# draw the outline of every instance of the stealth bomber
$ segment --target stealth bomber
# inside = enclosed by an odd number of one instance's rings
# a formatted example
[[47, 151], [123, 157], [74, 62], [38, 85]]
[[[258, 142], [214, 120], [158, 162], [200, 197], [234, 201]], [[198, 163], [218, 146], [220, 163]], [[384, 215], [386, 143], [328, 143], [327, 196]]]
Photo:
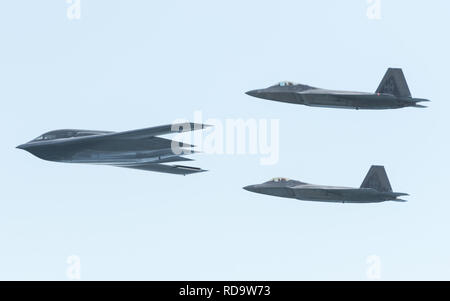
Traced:
[[426, 107], [418, 103], [430, 101], [426, 99], [416, 98], [412, 97], [402, 69], [390, 68], [387, 72], [375, 93], [340, 91], [323, 89], [301, 84], [295, 84], [291, 82], [283, 82], [265, 89], [252, 90], [246, 93], [251, 96], [264, 99], [281, 102], [304, 105], [314, 107], [320, 107], [333, 108], [378, 110], [387, 109], [395, 109], [407, 107], [424, 108]]
[[382, 166], [372, 166], [364, 180], [360, 188], [356, 188], [316, 185], [288, 179], [284, 178], [276, 178], [262, 184], [252, 185], [244, 187], [245, 190], [256, 193], [286, 198], [290, 198], [307, 201], [342, 203], [378, 203], [387, 201], [406, 202], [406, 201], [398, 198], [409, 194], [403, 193], [393, 192], [384, 167]]
[[83, 130], [72, 129], [51, 131], [40, 136], [25, 144], [16, 147], [25, 150], [39, 158], [50, 161], [69, 163], [77, 163], [107, 165], [149, 171], [181, 175], [193, 174], [206, 171], [200, 168], [178, 165], [168, 165], [164, 163], [187, 161], [193, 161], [183, 155], [195, 153], [190, 144], [185, 144], [157, 136], [203, 129], [207, 125], [192, 123], [180, 123], [122, 132]]

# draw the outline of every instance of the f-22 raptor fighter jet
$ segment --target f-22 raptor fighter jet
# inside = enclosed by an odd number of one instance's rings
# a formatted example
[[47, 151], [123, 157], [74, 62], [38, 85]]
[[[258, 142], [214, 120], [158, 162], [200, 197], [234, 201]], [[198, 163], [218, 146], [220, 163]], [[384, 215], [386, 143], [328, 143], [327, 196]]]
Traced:
[[157, 136], [196, 130], [206, 128], [204, 124], [186, 123], [166, 125], [137, 130], [122, 132], [83, 130], [57, 130], [46, 133], [25, 144], [16, 147], [25, 150], [44, 160], [69, 163], [99, 164], [172, 174], [185, 175], [206, 171], [199, 168], [177, 165], [167, 165], [162, 163], [185, 161], [192, 161], [182, 155], [194, 153], [190, 148], [195, 146], [184, 144]]
[[372, 166], [367, 175], [360, 188], [355, 188], [315, 185], [282, 178], [277, 178], [262, 184], [246, 186], [244, 189], [251, 192], [286, 198], [292, 198], [307, 201], [325, 202], [346, 203], [378, 203], [388, 201], [407, 202], [398, 198], [409, 194], [404, 193], [399, 193], [393, 192], [385, 170], [383, 166]]
[[282, 82], [269, 88], [250, 91], [245, 94], [264, 99], [295, 104], [300, 104], [313, 107], [321, 107], [334, 108], [378, 110], [385, 109], [395, 109], [407, 107], [426, 108], [418, 103], [423, 102], [427, 102], [427, 99], [416, 98], [412, 98], [411, 94], [404, 75], [401, 69], [389, 68], [375, 93], [353, 92], [322, 89], [300, 84], [295, 84], [291, 82]]

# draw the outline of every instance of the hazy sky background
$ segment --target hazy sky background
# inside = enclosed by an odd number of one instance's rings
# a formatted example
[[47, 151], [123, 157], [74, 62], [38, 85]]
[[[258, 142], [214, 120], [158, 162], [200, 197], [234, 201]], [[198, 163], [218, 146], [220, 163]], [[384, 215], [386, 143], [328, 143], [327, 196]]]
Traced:
[[[365, 280], [368, 267], [366, 257], [376, 254], [381, 260], [381, 278], [385, 280], [415, 280], [449, 279], [450, 264], [448, 175], [450, 146], [448, 139], [450, 100], [448, 96], [450, 46], [448, 37], [450, 1], [381, 1], [381, 20], [368, 20], [366, 0], [332, 1], [206, 1], [131, 1], [81, 0], [81, 20], [68, 20], [65, 1], [22, 1], [3, 1], [0, 6], [0, 87], [2, 140], [0, 152], [0, 280], [66, 280], [67, 256], [76, 255], [81, 259], [81, 280]], [[108, 167], [60, 164], [41, 160], [15, 147], [51, 129], [72, 128], [122, 131], [169, 123], [178, 118], [192, 119], [196, 110], [202, 111], [204, 118], [280, 119], [280, 160], [276, 166], [260, 166], [258, 156], [196, 155], [192, 165], [210, 169], [209, 173], [184, 177]], [[314, 108], [272, 102], [249, 97], [243, 92], [287, 80], [332, 89], [375, 91], [388, 67], [403, 67], [413, 96], [431, 99], [430, 108], [383, 111], [358, 111]], [[363, 205], [310, 203], [248, 193], [241, 187], [279, 176], [320, 184], [359, 186], [372, 163], [385, 165], [394, 190], [411, 194], [408, 203], [387, 203]]]

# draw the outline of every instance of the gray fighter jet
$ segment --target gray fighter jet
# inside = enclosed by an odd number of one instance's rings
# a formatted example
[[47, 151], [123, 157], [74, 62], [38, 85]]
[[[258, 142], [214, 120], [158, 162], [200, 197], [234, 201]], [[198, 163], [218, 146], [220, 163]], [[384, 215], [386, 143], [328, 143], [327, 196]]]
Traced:
[[393, 192], [385, 170], [383, 166], [372, 166], [367, 175], [360, 188], [355, 188], [315, 185], [283, 178], [277, 178], [262, 184], [246, 186], [244, 189], [251, 192], [286, 198], [292, 198], [307, 201], [346, 203], [378, 203], [387, 201], [406, 202], [405, 200], [399, 199], [399, 197], [409, 195], [405, 193], [399, 193]]
[[69, 163], [100, 164], [105, 165], [181, 175], [186, 175], [206, 171], [199, 168], [177, 165], [167, 165], [162, 163], [185, 161], [193, 161], [182, 156], [196, 152], [190, 149], [194, 145], [189, 145], [156, 136], [202, 129], [207, 125], [191, 123], [181, 123], [123, 132], [98, 131], [86, 130], [57, 130], [46, 133], [25, 144], [16, 147], [25, 150], [44, 160]]
[[353, 92], [328, 90], [290, 82], [282, 82], [269, 88], [250, 91], [245, 94], [264, 99], [295, 104], [300, 104], [313, 107], [342, 108], [349, 109], [370, 109], [374, 110], [389, 109], [395, 109], [407, 107], [424, 108], [426, 107], [417, 103], [430, 101], [428, 99], [412, 98], [412, 97], [402, 70], [398, 69], [390, 68], [385, 75], [381, 83], [375, 93]]

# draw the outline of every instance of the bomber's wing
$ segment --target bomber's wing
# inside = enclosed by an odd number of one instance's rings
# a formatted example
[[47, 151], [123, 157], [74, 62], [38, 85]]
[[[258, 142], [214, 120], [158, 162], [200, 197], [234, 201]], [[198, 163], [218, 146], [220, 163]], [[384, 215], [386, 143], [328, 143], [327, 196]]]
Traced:
[[106, 137], [114, 139], [140, 139], [162, 135], [174, 133], [179, 133], [191, 131], [200, 130], [209, 126], [204, 124], [190, 123], [178, 123], [176, 124], [172, 124], [153, 127], [143, 129], [120, 132], [102, 136], [102, 137]]
[[57, 145], [62, 144], [67, 145], [74, 144], [78, 144], [82, 145], [86, 143], [93, 143], [106, 141], [129, 140], [141, 140], [147, 138], [156, 138], [155, 136], [199, 130], [206, 128], [210, 126], [204, 124], [190, 123], [178, 123], [176, 124], [172, 124], [153, 127], [141, 129], [122, 132], [111, 132], [103, 134], [79, 137], [75, 137], [66, 139], [60, 139], [45, 141], [44, 140], [45, 144], [53, 144]]
[[115, 166], [142, 170], [149, 171], [164, 173], [174, 174], [181, 175], [188, 175], [203, 172], [207, 171], [200, 168], [178, 165], [168, 165], [156, 163], [147, 163], [141, 164], [137, 163], [135, 164], [129, 164], [115, 165]]

